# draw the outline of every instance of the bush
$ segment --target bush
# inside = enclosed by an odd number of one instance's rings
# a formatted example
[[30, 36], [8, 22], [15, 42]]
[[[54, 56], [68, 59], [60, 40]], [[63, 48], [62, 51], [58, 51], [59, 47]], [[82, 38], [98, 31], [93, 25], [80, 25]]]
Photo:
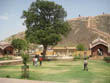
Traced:
[[77, 60], [81, 58], [79, 56], [75, 56], [74, 59], [75, 60]]
[[8, 55], [5, 56], [0, 58], [0, 61], [5, 60], [12, 60], [14, 58], [11, 56], [6, 56]]
[[28, 54], [24, 54], [22, 51], [21, 55], [23, 60], [23, 64], [26, 65], [27, 65], [27, 63], [29, 60], [29, 55]]
[[3, 57], [6, 59], [4, 60], [12, 60], [13, 59], [12, 56], [5, 55], [7, 56]]
[[84, 51], [85, 49], [85, 48], [83, 44], [78, 44], [77, 46], [77, 50], [80, 51]]
[[23, 60], [23, 64], [25, 64], [21, 67], [22, 69], [22, 76], [20, 77], [25, 78], [29, 78], [29, 65], [28, 67], [27, 63], [29, 60], [29, 55], [24, 53], [25, 52], [21, 52], [21, 55]]
[[110, 57], [104, 57], [104, 61], [109, 62], [110, 62]]
[[85, 56], [84, 58], [89, 59], [90, 57], [89, 56]]
[[80, 53], [77, 57], [77, 55], [74, 55], [74, 60], [78, 60], [83, 58], [82, 57]]
[[10, 75], [6, 75], [6, 78], [10, 78]]

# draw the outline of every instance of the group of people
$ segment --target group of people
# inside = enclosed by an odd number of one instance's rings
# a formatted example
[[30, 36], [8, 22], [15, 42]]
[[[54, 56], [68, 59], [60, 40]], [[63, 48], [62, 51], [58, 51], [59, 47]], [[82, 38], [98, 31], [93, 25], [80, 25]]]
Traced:
[[[39, 63], [39, 65], [42, 66], [43, 57], [38, 55], [34, 55], [36, 56], [32, 59], [33, 63], [34, 66], [38, 66], [38, 61]], [[41, 54], [42, 56], [42, 53]]]
[[[38, 61], [39, 63], [39, 65], [42, 66], [43, 57], [38, 55], [35, 55], [35, 56], [32, 61], [33, 61], [33, 65], [36, 66], [38, 66]], [[87, 68], [88, 62], [86, 56], [86, 51], [84, 54], [84, 70], [87, 70], [88, 72], [88, 66]], [[41, 55], [43, 55], [42, 52]]]

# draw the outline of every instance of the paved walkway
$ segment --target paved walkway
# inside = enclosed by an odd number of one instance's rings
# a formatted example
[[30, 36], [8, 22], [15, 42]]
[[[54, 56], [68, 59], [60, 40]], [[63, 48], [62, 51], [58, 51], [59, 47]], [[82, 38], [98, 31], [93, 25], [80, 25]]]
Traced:
[[3, 63], [12, 62], [23, 61], [21, 60], [3, 60], [5, 61], [0, 61], [0, 63]]
[[43, 81], [39, 81], [27, 80], [16, 79], [8, 78], [0, 78], [0, 83], [57, 83], [59, 82], [55, 82]]
[[10, 64], [14, 64], [22, 62], [22, 60], [3, 60], [5, 61], [0, 61], [0, 65]]

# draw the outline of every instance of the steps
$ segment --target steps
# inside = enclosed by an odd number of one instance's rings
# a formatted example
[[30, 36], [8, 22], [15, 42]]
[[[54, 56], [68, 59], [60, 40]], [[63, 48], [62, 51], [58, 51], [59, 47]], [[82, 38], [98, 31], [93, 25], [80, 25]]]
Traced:
[[96, 25], [93, 23], [94, 19], [93, 21], [94, 17], [88, 17], [88, 23], [87, 28], [93, 32], [97, 34], [105, 39], [109, 42], [110, 38], [110, 34], [107, 33], [100, 30], [96, 28], [95, 29]]

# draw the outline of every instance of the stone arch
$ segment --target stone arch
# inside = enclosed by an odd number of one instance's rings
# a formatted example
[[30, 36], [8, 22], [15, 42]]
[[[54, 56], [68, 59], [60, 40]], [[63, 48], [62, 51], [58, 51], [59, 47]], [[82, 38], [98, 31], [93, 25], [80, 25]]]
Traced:
[[92, 51], [92, 55], [99, 55], [98, 52], [99, 54], [98, 49], [102, 52], [103, 55], [108, 55], [108, 47], [103, 44], [99, 44], [95, 46], [90, 50]]
[[12, 46], [8, 46], [4, 48], [4, 54], [13, 54], [13, 52], [14, 48]]
[[0, 49], [0, 55], [4, 54], [3, 53], [3, 51], [1, 47]]

